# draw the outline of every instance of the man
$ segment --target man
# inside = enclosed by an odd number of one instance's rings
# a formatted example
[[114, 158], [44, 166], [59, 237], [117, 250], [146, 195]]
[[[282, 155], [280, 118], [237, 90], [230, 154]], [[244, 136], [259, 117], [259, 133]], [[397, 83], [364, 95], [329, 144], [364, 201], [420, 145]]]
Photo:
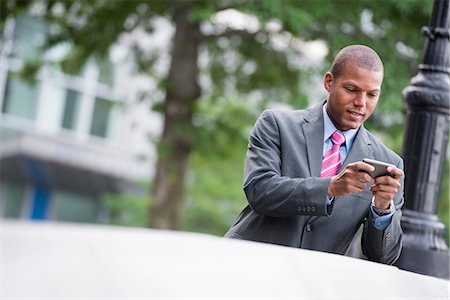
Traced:
[[[382, 61], [373, 49], [360, 45], [353, 45], [344, 48], [335, 57], [331, 69], [324, 77], [324, 86], [328, 93], [327, 100], [310, 109], [289, 111], [275, 110], [265, 110], [257, 121], [250, 136], [244, 174], [244, 190], [249, 203], [241, 213], [233, 227], [226, 233], [226, 237], [271, 243], [301, 248], [344, 254], [358, 229], [363, 223], [362, 245], [363, 253], [371, 260], [388, 264], [394, 263], [400, 254], [402, 242], [402, 231], [400, 226], [401, 208], [403, 204], [403, 160], [386, 147], [364, 128], [363, 124], [370, 116], [376, 107], [379, 98], [384, 73]], [[375, 168], [362, 161], [366, 157], [394, 165], [387, 169], [392, 176], [382, 176], [374, 179], [367, 174]]]

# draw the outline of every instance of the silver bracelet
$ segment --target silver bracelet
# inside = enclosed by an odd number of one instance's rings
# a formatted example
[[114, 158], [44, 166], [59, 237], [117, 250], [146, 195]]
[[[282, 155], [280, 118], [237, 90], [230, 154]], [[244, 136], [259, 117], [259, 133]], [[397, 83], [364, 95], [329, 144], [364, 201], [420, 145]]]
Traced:
[[387, 209], [381, 209], [374, 206], [373, 207], [374, 211], [378, 216], [382, 216], [387, 215], [393, 212], [393, 205], [390, 204], [389, 208]]

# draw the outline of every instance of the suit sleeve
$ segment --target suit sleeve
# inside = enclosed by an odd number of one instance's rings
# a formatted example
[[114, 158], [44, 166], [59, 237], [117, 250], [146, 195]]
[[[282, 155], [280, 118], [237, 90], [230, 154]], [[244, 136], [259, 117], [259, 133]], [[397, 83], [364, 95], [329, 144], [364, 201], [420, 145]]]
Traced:
[[[330, 178], [319, 178], [315, 177], [303, 178], [292, 178], [281, 175], [281, 160], [280, 129], [272, 111], [265, 111], [258, 119], [251, 133], [246, 158], [244, 172], [244, 190], [251, 208], [260, 215], [276, 217], [282, 217], [301, 214], [306, 215], [328, 215], [332, 205], [326, 205], [326, 197]], [[305, 156], [305, 164], [308, 160]]]
[[[388, 264], [392, 264], [397, 260], [400, 255], [402, 246], [402, 230], [400, 224], [402, 214], [401, 209], [404, 203], [404, 198], [403, 194], [404, 186], [404, 177], [402, 177], [400, 181], [400, 187], [394, 199], [395, 211], [390, 224], [385, 230], [377, 230], [374, 225], [374, 219], [370, 212], [368, 217], [364, 223], [364, 227], [362, 239], [362, 245], [363, 253], [367, 256], [369, 260], [380, 262]], [[400, 159], [400, 161], [397, 167], [403, 170], [403, 160]]]

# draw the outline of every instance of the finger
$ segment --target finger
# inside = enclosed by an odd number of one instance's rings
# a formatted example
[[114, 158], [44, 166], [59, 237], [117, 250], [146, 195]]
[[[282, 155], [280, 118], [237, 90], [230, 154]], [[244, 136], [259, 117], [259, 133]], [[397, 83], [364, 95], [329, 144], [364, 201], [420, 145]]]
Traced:
[[363, 191], [365, 187], [365, 185], [360, 186], [356, 185], [354, 185], [354, 187], [353, 185], [351, 189], [350, 187], [350, 193], [359, 193]]
[[374, 183], [375, 184], [386, 185], [395, 187], [399, 188], [400, 186], [400, 184], [399, 179], [396, 179], [388, 175], [384, 175], [386, 176], [382, 176], [375, 178]]
[[404, 172], [400, 169], [393, 166], [389, 166], [387, 169], [387, 171], [391, 174], [393, 178], [398, 179], [402, 177], [403, 175], [404, 177]]
[[367, 184], [366, 182], [362, 182], [358, 180], [354, 185], [354, 187], [356, 187], [358, 189], [357, 192], [361, 192], [365, 188]]
[[371, 188], [375, 188], [377, 190], [388, 190], [392, 189], [399, 190], [397, 189], [401, 186], [396, 182], [388, 183], [383, 183], [375, 182], [371, 187]]
[[398, 188], [392, 186], [384, 185], [372, 185], [370, 189], [372, 193], [376, 194], [377, 193], [387, 193], [392, 196], [390, 197], [392, 198], [397, 194], [398, 190]]
[[358, 162], [351, 164], [355, 171], [372, 172], [375, 170], [375, 167], [369, 164], [362, 161], [358, 161]]
[[360, 182], [369, 183], [374, 183], [374, 180], [368, 173], [364, 172], [359, 172], [358, 175], [358, 179]]
[[365, 189], [365, 188], [367, 184], [366, 182], [361, 182], [363, 181], [358, 180], [358, 178], [354, 178], [350, 180], [349, 179], [348, 186], [349, 192], [354, 193], [358, 193]]

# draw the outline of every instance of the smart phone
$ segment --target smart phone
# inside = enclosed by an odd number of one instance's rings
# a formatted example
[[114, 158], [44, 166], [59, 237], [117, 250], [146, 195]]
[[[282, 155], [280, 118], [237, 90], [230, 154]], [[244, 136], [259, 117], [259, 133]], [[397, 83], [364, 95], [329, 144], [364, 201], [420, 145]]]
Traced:
[[372, 172], [368, 172], [369, 175], [373, 178], [388, 175], [392, 177], [394, 175], [388, 172], [387, 169], [389, 166], [394, 167], [393, 165], [383, 162], [371, 159], [365, 158], [362, 161], [369, 164], [375, 167], [375, 170]]

